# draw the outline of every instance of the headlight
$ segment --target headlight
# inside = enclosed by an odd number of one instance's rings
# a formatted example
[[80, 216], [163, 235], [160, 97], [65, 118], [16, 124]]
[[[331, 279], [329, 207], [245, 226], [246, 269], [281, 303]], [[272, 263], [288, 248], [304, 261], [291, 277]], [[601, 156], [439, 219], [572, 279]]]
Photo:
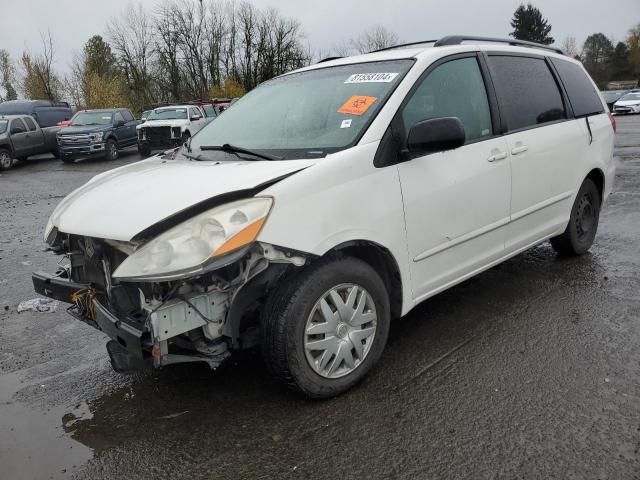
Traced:
[[104, 134], [104, 132], [99, 132], [97, 133], [93, 133], [89, 135], [91, 141], [95, 142], [99, 142], [102, 141]]
[[122, 280], [126, 279], [167, 280], [197, 273], [203, 271], [207, 264], [219, 257], [249, 244], [256, 239], [264, 223], [273, 203], [271, 198], [262, 197], [243, 200], [223, 205], [198, 215], [168, 230], [144, 245], [131, 255], [116, 269], [113, 276]]

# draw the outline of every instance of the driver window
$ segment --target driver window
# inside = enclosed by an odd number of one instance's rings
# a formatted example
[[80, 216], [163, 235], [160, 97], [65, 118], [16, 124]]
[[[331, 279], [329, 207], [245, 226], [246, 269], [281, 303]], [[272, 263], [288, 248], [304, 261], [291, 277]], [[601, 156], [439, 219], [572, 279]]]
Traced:
[[492, 133], [491, 115], [483, 78], [476, 58], [469, 57], [450, 61], [436, 67], [422, 82], [406, 105], [402, 113], [402, 117], [406, 134], [417, 123], [424, 120], [441, 117], [458, 117], [464, 126], [467, 143], [491, 137]]
[[116, 112], [114, 118], [114, 122], [117, 123], [121, 121], [123, 122], [125, 121], [123, 116], [120, 112]]
[[15, 129], [19, 129], [21, 134], [22, 133], [26, 132], [26, 128], [24, 124], [21, 119], [13, 119], [11, 122], [10, 127], [10, 131], [14, 130]]

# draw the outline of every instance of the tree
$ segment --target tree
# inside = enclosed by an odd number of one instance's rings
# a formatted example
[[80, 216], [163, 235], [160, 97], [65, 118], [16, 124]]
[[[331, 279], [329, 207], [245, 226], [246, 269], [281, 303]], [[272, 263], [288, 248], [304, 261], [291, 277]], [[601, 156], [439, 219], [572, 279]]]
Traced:
[[0, 84], [5, 91], [5, 96], [0, 95], [0, 101], [11, 100], [17, 99], [17, 93], [14, 86], [15, 80], [15, 67], [8, 51], [0, 48]]
[[637, 78], [640, 83], [640, 23], [630, 30], [627, 37], [628, 53], [628, 58], [630, 66], [631, 73], [636, 80]]
[[628, 80], [633, 77], [631, 65], [629, 61], [629, 49], [624, 42], [618, 42], [616, 45], [611, 57], [611, 80]]
[[24, 52], [21, 60], [23, 72], [22, 86], [22, 91], [27, 98], [34, 99], [44, 99], [53, 101], [57, 101], [61, 98], [62, 90], [62, 83], [53, 68], [55, 55], [52, 37], [50, 31], [45, 34], [41, 34], [42, 46], [42, 52], [35, 55], [27, 51]]
[[554, 43], [554, 38], [549, 35], [552, 27], [542, 15], [539, 9], [528, 3], [527, 5], [521, 4], [515, 11], [510, 24], [514, 30], [509, 34], [516, 39], [530, 41], [548, 45]]
[[109, 44], [99, 35], [95, 35], [86, 42], [83, 48], [85, 69], [102, 76], [106, 76], [113, 75], [117, 69], [116, 59]]
[[577, 45], [576, 38], [572, 36], [567, 36], [561, 44], [561, 48], [567, 56], [574, 58], [579, 58], [579, 54]]
[[245, 91], [240, 84], [240, 83], [230, 78], [224, 79], [223, 86], [218, 85], [214, 85], [209, 91], [209, 98], [234, 98], [243, 96], [246, 92]]
[[399, 38], [397, 34], [380, 25], [376, 25], [360, 34], [359, 36], [351, 39], [350, 43], [355, 51], [361, 54], [368, 53], [372, 51], [390, 47], [398, 44]]
[[596, 33], [589, 36], [584, 42], [582, 54], [582, 60], [585, 67], [596, 83], [601, 88], [605, 88], [611, 77], [610, 63], [613, 55], [614, 49], [612, 42], [602, 33]]

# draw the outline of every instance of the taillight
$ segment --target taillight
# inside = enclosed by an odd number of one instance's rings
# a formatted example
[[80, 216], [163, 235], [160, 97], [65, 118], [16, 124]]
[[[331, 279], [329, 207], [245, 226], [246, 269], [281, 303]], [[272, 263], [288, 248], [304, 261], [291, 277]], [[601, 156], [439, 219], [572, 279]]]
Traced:
[[608, 113], [609, 118], [614, 132], [615, 133], [617, 132], [617, 128], [616, 121], [612, 113]]

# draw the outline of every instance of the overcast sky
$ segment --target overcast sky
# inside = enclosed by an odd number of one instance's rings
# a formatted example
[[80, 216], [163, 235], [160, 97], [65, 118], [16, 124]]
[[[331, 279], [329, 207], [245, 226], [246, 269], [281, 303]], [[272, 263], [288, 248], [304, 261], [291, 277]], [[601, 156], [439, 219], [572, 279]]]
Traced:
[[[380, 24], [398, 33], [401, 39], [406, 42], [436, 38], [449, 34], [470, 34], [506, 37], [511, 29], [508, 22], [521, 0], [249, 0], [258, 7], [276, 7], [285, 15], [298, 19], [312, 48], [326, 50], [343, 39], [347, 39], [375, 24]], [[108, 19], [124, 10], [129, 3], [141, 3], [150, 11], [160, 0], [0, 0], [2, 19], [0, 31], [0, 48], [8, 49], [14, 59], [18, 59], [25, 48], [36, 51], [40, 48], [39, 31], [50, 29], [55, 42], [58, 70], [67, 71], [75, 51], [79, 51], [86, 40], [94, 34], [105, 34], [105, 24]], [[589, 34], [600, 31], [615, 41], [624, 40], [628, 29], [640, 21], [640, 0], [534, 0], [533, 4], [539, 8], [552, 25], [551, 33], [559, 45], [567, 35], [576, 36], [579, 47]]]

